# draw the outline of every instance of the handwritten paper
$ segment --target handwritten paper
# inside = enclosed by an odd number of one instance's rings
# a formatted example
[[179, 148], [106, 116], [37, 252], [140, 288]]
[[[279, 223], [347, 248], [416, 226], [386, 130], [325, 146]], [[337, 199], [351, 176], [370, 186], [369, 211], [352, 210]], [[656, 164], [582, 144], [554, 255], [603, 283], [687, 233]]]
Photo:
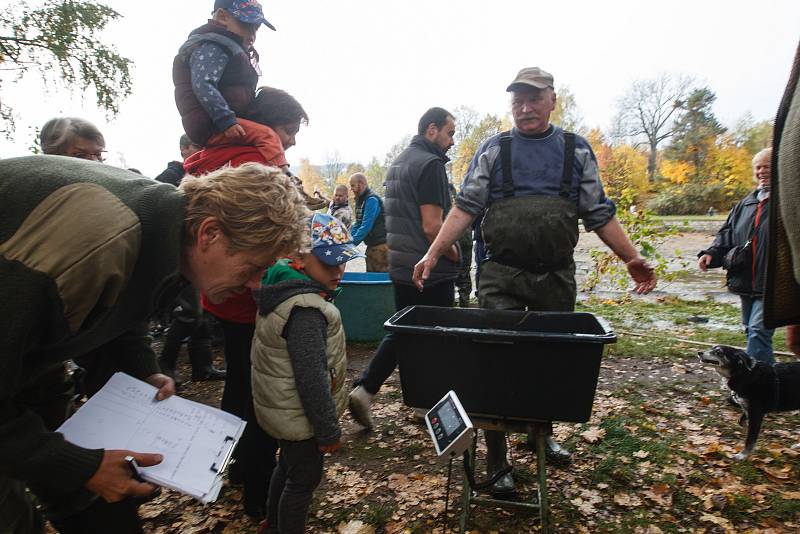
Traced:
[[222, 465], [241, 436], [246, 423], [236, 416], [208, 406], [176, 396], [160, 401], [155, 400], [157, 388], [123, 373], [116, 373], [107, 384], [58, 429], [68, 441], [84, 448], [125, 449], [137, 452], [163, 454], [163, 461], [156, 466], [140, 467], [142, 477], [146, 480], [188, 494], [206, 503], [215, 500], [220, 488]]

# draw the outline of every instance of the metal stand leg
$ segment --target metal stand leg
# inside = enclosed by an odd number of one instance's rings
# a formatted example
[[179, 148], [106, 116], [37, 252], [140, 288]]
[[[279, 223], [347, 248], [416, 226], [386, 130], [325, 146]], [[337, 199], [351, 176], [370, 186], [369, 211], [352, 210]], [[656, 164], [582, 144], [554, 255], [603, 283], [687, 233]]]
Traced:
[[540, 518], [542, 533], [547, 534], [550, 532], [549, 518], [549, 503], [547, 491], [546, 470], [546, 462], [545, 441], [547, 433], [547, 429], [541, 423], [534, 426], [536, 434], [537, 462], [539, 509]]
[[[462, 504], [463, 508], [460, 520], [460, 534], [466, 534], [472, 504], [508, 508], [530, 511], [538, 510], [539, 514], [542, 534], [550, 534], [549, 505], [547, 492], [545, 442], [546, 438], [549, 433], [550, 423], [534, 423], [522, 428], [504, 428], [498, 425], [482, 426], [494, 430], [513, 430], [518, 432], [527, 431], [535, 436], [537, 458], [538, 484], [538, 502], [527, 502], [503, 500], [485, 497], [474, 494], [466, 475], [464, 476]], [[470, 462], [474, 467], [477, 446], [477, 435], [468, 451]]]
[[[470, 512], [471, 499], [472, 495], [472, 489], [469, 481], [465, 473], [463, 484], [463, 490], [462, 503], [463, 509], [460, 520], [460, 534], [466, 534], [466, 527]], [[474, 438], [471, 446], [468, 450], [469, 457], [471, 465], [475, 465], [475, 461], [477, 441], [477, 433]]]

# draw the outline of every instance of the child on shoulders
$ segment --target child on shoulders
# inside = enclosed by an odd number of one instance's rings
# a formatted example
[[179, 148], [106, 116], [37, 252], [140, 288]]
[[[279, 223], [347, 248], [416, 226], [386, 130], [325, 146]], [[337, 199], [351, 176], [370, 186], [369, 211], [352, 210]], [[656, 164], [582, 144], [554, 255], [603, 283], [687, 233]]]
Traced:
[[253, 98], [261, 72], [258, 66], [258, 55], [253, 47], [258, 29], [263, 25], [275, 29], [265, 18], [260, 4], [255, 0], [215, 0], [213, 16], [208, 23], [192, 31], [174, 59], [172, 73], [175, 86], [175, 98], [185, 132], [194, 143], [205, 146], [213, 133], [222, 133], [230, 141], [236, 141], [245, 136], [245, 130], [236, 118], [244, 113]]

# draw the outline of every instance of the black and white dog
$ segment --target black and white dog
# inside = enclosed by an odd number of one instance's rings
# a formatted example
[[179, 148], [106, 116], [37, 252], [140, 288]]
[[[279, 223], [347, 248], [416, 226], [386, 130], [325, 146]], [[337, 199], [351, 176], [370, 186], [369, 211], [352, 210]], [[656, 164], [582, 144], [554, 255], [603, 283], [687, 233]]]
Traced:
[[743, 351], [729, 346], [718, 345], [705, 352], [697, 352], [701, 362], [715, 366], [716, 371], [727, 380], [727, 384], [743, 411], [739, 423], [742, 427], [747, 420], [747, 432], [744, 449], [733, 457], [739, 461], [748, 457], [754, 449], [765, 413], [788, 411], [800, 409], [800, 362], [778, 363], [772, 366], [756, 360]]

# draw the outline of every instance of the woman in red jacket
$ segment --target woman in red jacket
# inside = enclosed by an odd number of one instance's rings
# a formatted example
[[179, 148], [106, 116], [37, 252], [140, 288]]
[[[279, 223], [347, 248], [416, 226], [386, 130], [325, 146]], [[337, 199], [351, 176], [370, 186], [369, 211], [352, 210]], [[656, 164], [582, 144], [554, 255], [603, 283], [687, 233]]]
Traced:
[[[273, 468], [277, 442], [260, 428], [253, 413], [250, 377], [250, 351], [257, 312], [256, 303], [250, 291], [233, 296], [221, 304], [214, 304], [202, 297], [203, 307], [218, 319], [223, 331], [227, 374], [220, 408], [247, 420], [248, 424], [235, 454], [236, 461], [231, 467], [229, 474], [232, 481], [244, 483], [244, 507], [247, 514], [257, 518], [264, 517], [268, 485]], [[188, 158], [184, 165], [186, 172], [195, 175], [210, 172], [226, 165], [237, 166], [250, 161], [282, 168], [287, 174], [289, 165], [285, 157], [285, 150], [295, 145], [295, 137], [301, 125], [308, 122], [307, 114], [299, 103], [283, 90], [261, 87], [243, 119], [238, 120], [247, 134], [234, 145], [220, 134], [210, 139], [207, 147]]]

